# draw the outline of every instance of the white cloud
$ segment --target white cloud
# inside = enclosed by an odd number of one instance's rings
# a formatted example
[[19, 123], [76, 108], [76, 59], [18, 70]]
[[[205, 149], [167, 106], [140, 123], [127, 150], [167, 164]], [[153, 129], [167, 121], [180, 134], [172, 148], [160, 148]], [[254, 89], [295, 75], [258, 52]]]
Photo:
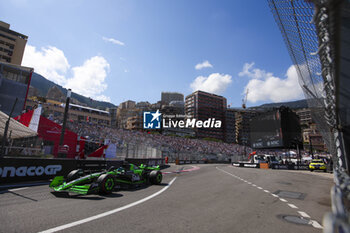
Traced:
[[225, 91], [228, 86], [232, 81], [231, 79], [232, 77], [231, 76], [226, 74], [213, 73], [206, 77], [202, 76], [198, 76], [190, 85], [193, 91], [201, 90], [203, 91], [212, 93], [217, 94], [221, 94]]
[[248, 88], [249, 92], [247, 100], [250, 102], [255, 103], [259, 101], [265, 101], [280, 102], [293, 100], [303, 98], [303, 93], [298, 81], [298, 75], [296, 70], [293, 65], [289, 67], [286, 73], [286, 78], [282, 79], [273, 75], [273, 74], [260, 69], [253, 69], [254, 63], [249, 64], [247, 63], [243, 66], [243, 70], [239, 74], [239, 76], [246, 76], [252, 78], [248, 83], [245, 88], [245, 93]]
[[204, 68], [211, 68], [214, 66], [207, 60], [201, 63], [198, 63], [195, 67], [196, 70], [200, 70]]
[[100, 96], [96, 96], [95, 99], [100, 101], [111, 102], [111, 101], [110, 97], [108, 97], [104, 95], [98, 95]]
[[251, 63], [245, 63], [243, 67], [243, 69], [238, 75], [241, 77], [246, 76], [251, 78], [258, 79], [265, 77], [269, 77], [273, 75], [272, 73], [264, 71], [265, 70], [258, 69], [256, 68], [252, 69], [252, 67], [256, 64], [253, 62]]
[[85, 96], [90, 96], [96, 98], [107, 88], [107, 84], [104, 82], [107, 76], [107, 72], [110, 66], [108, 62], [104, 58], [100, 56], [95, 56], [85, 61], [83, 65], [76, 67], [72, 68], [73, 73], [73, 77], [67, 80], [65, 87], [70, 88], [75, 91]]
[[34, 46], [28, 45], [25, 48], [22, 64], [23, 66], [34, 67], [36, 72], [42, 75], [46, 78], [60, 85], [64, 85], [65, 81], [65, 74], [70, 66], [62, 50], [52, 46], [44, 47], [43, 46], [39, 52]]
[[[33, 46], [27, 45], [24, 53], [23, 64], [25, 66], [33, 67], [34, 71], [42, 75], [46, 78], [54, 82], [67, 88], [71, 88], [73, 92], [102, 101], [110, 101], [109, 97], [102, 95], [102, 93], [106, 90], [107, 86], [106, 81], [105, 83], [110, 66], [104, 57], [100, 56], [96, 56], [86, 60], [83, 65], [70, 68], [68, 61], [62, 50], [52, 46], [45, 47], [38, 50]], [[69, 78], [66, 77], [70, 72], [74, 75]]]
[[103, 37], [102, 39], [105, 41], [110, 42], [117, 45], [124, 46], [125, 44], [125, 43], [113, 38], [109, 38]]

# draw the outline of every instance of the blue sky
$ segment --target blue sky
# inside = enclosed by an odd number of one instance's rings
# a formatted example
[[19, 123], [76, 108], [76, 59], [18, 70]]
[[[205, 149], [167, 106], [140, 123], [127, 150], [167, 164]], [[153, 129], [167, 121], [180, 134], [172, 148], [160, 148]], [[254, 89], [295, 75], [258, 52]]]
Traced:
[[128, 100], [156, 102], [160, 99], [161, 91], [175, 91], [187, 95], [198, 89], [224, 95], [231, 106], [240, 107], [245, 89], [249, 89], [247, 106], [254, 106], [262, 103], [294, 100], [304, 98], [297, 82], [296, 74], [279, 30], [269, 9], [267, 1], [226, 1], [184, 0], [170, 1], [162, 0], [146, 1], [118, 0], [100, 1], [64, 0], [58, 1], [48, 0], [44, 1], [14, 0], [10, 1], [0, 0], [1, 20], [11, 24], [11, 29], [29, 36], [22, 65], [34, 67], [36, 71], [47, 78], [86, 96], [102, 100], [108, 100], [117, 105], [121, 102]]

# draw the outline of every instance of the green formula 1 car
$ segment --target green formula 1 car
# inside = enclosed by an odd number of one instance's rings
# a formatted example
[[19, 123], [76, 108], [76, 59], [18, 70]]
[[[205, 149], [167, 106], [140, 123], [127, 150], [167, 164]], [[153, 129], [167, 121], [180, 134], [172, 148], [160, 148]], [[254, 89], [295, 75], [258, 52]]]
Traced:
[[144, 165], [138, 167], [135, 165], [130, 163], [124, 162], [122, 166], [116, 169], [113, 167], [105, 171], [88, 174], [84, 173], [84, 171], [80, 169], [71, 171], [65, 179], [63, 176], [58, 176], [53, 179], [49, 186], [56, 192], [71, 192], [81, 194], [93, 194], [97, 193], [104, 194], [108, 194], [112, 192], [114, 188], [119, 187], [123, 185], [130, 185], [150, 183], [151, 184], [160, 184], [162, 180], [162, 173], [158, 170], [160, 170], [159, 166], [155, 167], [148, 167]]

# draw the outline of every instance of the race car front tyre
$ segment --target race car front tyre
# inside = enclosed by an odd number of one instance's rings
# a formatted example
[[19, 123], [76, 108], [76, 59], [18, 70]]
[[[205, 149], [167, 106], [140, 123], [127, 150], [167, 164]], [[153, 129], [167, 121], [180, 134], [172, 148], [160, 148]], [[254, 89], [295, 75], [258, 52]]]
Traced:
[[67, 176], [66, 181], [67, 183], [76, 179], [80, 177], [80, 175], [82, 172], [82, 170], [78, 169], [76, 170], [72, 170]]
[[109, 174], [104, 174], [100, 176], [99, 176], [97, 180], [98, 186], [99, 184], [99, 190], [101, 194], [108, 194], [112, 193], [113, 190], [115, 185], [115, 180], [114, 176], [113, 176]]
[[159, 171], [151, 171], [149, 175], [149, 179], [151, 183], [151, 184], [158, 185], [162, 182], [162, 173]]

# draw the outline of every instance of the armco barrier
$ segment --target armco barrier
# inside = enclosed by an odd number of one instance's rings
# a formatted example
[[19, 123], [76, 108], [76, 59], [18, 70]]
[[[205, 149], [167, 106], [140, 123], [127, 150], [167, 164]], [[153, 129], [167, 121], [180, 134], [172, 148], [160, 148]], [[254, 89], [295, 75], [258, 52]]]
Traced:
[[97, 171], [103, 169], [107, 169], [107, 164], [105, 160], [77, 160], [76, 163], [76, 169], [81, 169], [85, 171]]
[[177, 165], [190, 164], [203, 164], [207, 162], [203, 160], [177, 160], [176, 163]]
[[308, 170], [308, 165], [303, 165], [287, 164], [272, 164], [271, 168], [273, 169], [277, 169], [294, 170]]
[[294, 168], [294, 170], [309, 170], [309, 169], [308, 165], [295, 165]]
[[294, 164], [272, 164], [271, 167], [273, 169], [288, 170], [294, 170]]
[[254, 163], [243, 163], [243, 167], [252, 168], [259, 168], [260, 166], [260, 164]]
[[230, 163], [233, 165], [231, 166], [239, 167], [254, 168], [259, 168], [260, 166], [259, 164], [255, 163], [251, 163], [235, 162]]
[[[271, 167], [272, 169], [276, 169], [293, 170], [308, 170], [308, 165], [304, 165], [286, 164], [272, 164]], [[238, 167], [257, 168], [263, 168], [268, 169], [268, 164], [266, 163], [259, 164], [253, 163], [234, 162], [233, 162], [232, 161], [232, 166]]]
[[98, 171], [112, 167], [112, 166], [116, 168], [120, 167], [123, 163], [123, 161], [119, 160], [120, 161], [116, 160], [77, 160], [76, 162], [77, 164], [76, 169], [82, 169], [85, 171], [89, 171], [93, 172]]

